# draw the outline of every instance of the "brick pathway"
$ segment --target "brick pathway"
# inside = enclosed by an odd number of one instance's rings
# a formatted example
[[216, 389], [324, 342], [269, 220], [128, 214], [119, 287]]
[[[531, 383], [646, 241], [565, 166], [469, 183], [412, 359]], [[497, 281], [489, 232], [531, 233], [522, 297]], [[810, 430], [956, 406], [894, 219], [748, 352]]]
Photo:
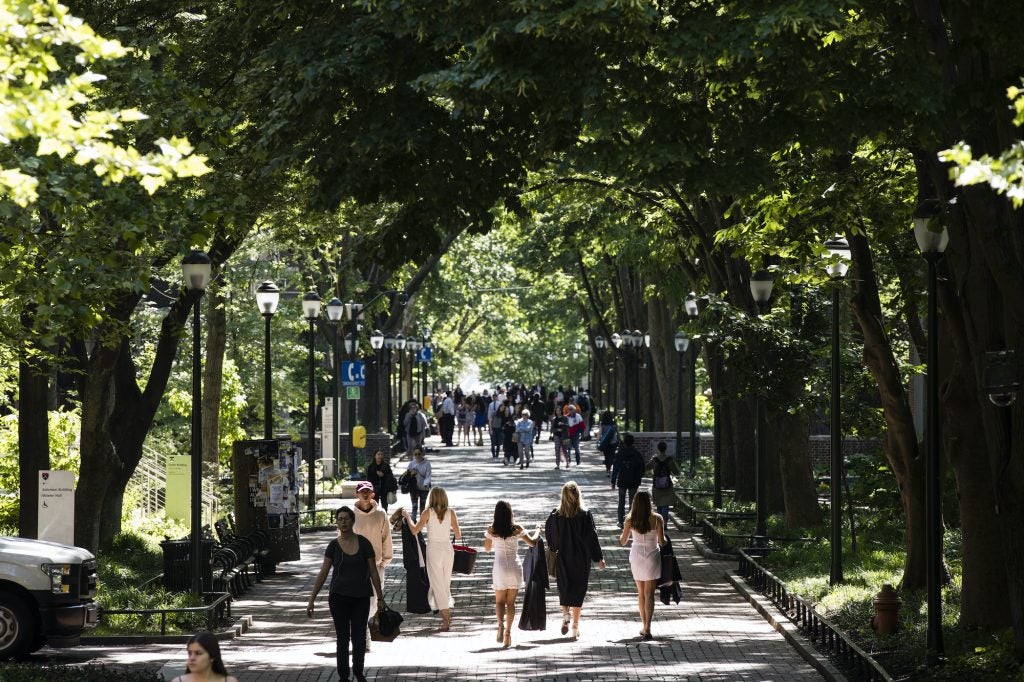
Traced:
[[[542, 439], [534, 466], [522, 471], [493, 463], [486, 448], [442, 448], [431, 456], [434, 483], [445, 487], [462, 526], [465, 540], [482, 550], [483, 530], [491, 520], [495, 500], [503, 497], [512, 503], [518, 522], [531, 530], [556, 504], [561, 483], [571, 479], [580, 484], [586, 505], [594, 512], [608, 567], [603, 571], [594, 569], [577, 642], [561, 635], [557, 593], [548, 592], [548, 630], [535, 632], [513, 631], [513, 648], [505, 650], [495, 640], [496, 629], [490, 580], [491, 556], [480, 551], [474, 576], [456, 575], [453, 582], [454, 606], [452, 632], [438, 633], [439, 616], [406, 614], [401, 634], [393, 643], [374, 643], [366, 661], [368, 679], [387, 680], [812, 680], [823, 679], [731, 587], [722, 575], [736, 565], [705, 559], [694, 551], [687, 532], [675, 527], [671, 531], [684, 578], [683, 601], [666, 607], [657, 601], [653, 625], [654, 641], [641, 643], [634, 585], [628, 566], [628, 548], [618, 547], [615, 519], [616, 496], [592, 447], [585, 448], [583, 465], [566, 472], [554, 470], [551, 444]], [[334, 635], [326, 602], [326, 591], [322, 591], [315, 619], [305, 618], [305, 606], [323, 550], [333, 533], [317, 533], [302, 536], [302, 560], [280, 565], [277, 573], [235, 602], [235, 615], [250, 615], [254, 622], [248, 633], [224, 644], [224, 656], [230, 671], [243, 682], [333, 682], [337, 680], [334, 657]], [[389, 604], [400, 610], [404, 607], [404, 571], [396, 541], [396, 557], [386, 576], [385, 591]], [[162, 672], [167, 680], [183, 671], [184, 651], [151, 646], [149, 656], [167, 656]]]

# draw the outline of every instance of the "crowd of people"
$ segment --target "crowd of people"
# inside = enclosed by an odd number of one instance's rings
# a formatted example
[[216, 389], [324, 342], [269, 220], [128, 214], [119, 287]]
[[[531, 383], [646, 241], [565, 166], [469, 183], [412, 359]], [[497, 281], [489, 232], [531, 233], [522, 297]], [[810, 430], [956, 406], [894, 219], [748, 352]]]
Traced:
[[[440, 631], [449, 631], [455, 599], [452, 589], [453, 542], [463, 539], [457, 512], [449, 504], [447, 492], [432, 482], [432, 467], [422, 438], [428, 433], [425, 414], [418, 404], [410, 404], [403, 419], [418, 426], [405, 434], [410, 459], [397, 479], [385, 452], [375, 451], [363, 482], [358, 483], [355, 505], [337, 510], [338, 538], [329, 543], [307, 607], [312, 618], [316, 597], [334, 566], [328, 603], [335, 624], [339, 677], [347, 680], [350, 669], [356, 680], [364, 679], [363, 660], [370, 643], [366, 627], [372, 615], [385, 607], [380, 587], [392, 555], [392, 530], [401, 532], [406, 581], [406, 612], [440, 614]], [[519, 593], [526, 587], [523, 618], [544, 620], [544, 614], [532, 613], [530, 590], [539, 578], [553, 578], [561, 610], [560, 633], [579, 639], [581, 614], [593, 567], [606, 567], [592, 512], [584, 505], [582, 493], [574, 480], [562, 484], [555, 508], [532, 533], [516, 522], [511, 502], [498, 499], [491, 522], [483, 533], [483, 550], [494, 554], [491, 579], [497, 625], [496, 640], [505, 647], [511, 647]], [[651, 639], [655, 592], [663, 576], [662, 554], [667, 542], [665, 523], [679, 466], [661, 442], [656, 455], [645, 462], [629, 432], [620, 435], [612, 413], [601, 414], [597, 442], [611, 487], [618, 490], [617, 518], [622, 546], [630, 543], [629, 564], [636, 587], [641, 639]], [[452, 437], [480, 448], [485, 430], [491, 438], [491, 458], [525, 469], [535, 462], [532, 449], [540, 442], [542, 425], [547, 424], [558, 468], [580, 465], [579, 441], [590, 437], [591, 406], [583, 394], [551, 392], [548, 402], [539, 401], [540, 391], [517, 387], [464, 395], [457, 389], [433, 405], [452, 401]], [[409, 503], [387, 517], [387, 506], [394, 503], [397, 489], [409, 494]], [[525, 561], [519, 550], [520, 541], [527, 546]], [[643, 478], [650, 476], [650, 489], [643, 489]]]

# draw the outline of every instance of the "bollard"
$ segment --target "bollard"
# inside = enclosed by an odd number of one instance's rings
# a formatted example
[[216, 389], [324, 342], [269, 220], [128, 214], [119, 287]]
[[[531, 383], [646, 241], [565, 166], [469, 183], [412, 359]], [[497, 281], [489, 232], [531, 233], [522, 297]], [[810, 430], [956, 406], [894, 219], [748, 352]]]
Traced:
[[875, 609], [875, 614], [871, 620], [871, 625], [876, 634], [882, 636], [894, 633], [898, 628], [898, 613], [902, 602], [891, 584], [884, 584], [872, 602]]

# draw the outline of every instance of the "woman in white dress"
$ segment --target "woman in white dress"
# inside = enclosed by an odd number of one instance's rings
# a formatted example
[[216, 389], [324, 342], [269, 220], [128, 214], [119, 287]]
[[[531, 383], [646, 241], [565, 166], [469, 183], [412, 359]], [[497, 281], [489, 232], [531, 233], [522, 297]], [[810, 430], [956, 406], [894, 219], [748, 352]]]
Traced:
[[403, 510], [405, 516], [413, 534], [418, 534], [426, 525], [427, 535], [426, 568], [430, 585], [428, 599], [442, 616], [441, 632], [450, 631], [451, 619], [451, 609], [454, 604], [451, 594], [451, 580], [454, 557], [451, 537], [453, 533], [456, 540], [461, 540], [461, 532], [455, 510], [448, 508], [448, 498], [444, 488], [432, 487], [429, 492], [426, 508], [414, 526], [407, 511]]
[[654, 592], [661, 575], [661, 556], [660, 547], [665, 544], [664, 521], [661, 515], [653, 511], [651, 493], [644, 490], [636, 493], [633, 499], [629, 517], [625, 520], [619, 544], [625, 546], [628, 540], [632, 539], [629, 557], [631, 570], [638, 592], [638, 603], [642, 626], [640, 634], [643, 640], [653, 639], [650, 631], [654, 607]]
[[507, 648], [511, 646], [511, 631], [515, 616], [515, 603], [518, 591], [524, 586], [522, 562], [517, 550], [520, 538], [531, 547], [535, 546], [540, 529], [539, 524], [532, 538], [521, 526], [514, 523], [512, 508], [507, 501], [499, 500], [496, 504], [492, 525], [485, 530], [484, 551], [493, 551], [495, 555], [492, 571], [492, 586], [495, 592], [495, 606], [498, 623], [497, 641]]

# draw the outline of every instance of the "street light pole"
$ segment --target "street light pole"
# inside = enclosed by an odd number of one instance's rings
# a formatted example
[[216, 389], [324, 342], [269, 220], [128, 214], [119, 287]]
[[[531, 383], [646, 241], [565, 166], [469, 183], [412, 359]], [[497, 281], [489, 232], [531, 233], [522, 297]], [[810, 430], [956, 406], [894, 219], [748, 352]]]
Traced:
[[341, 363], [340, 346], [340, 322], [344, 313], [345, 305], [336, 297], [330, 300], [326, 306], [327, 314], [334, 331], [332, 368], [333, 376], [333, 391], [334, 397], [332, 407], [332, 440], [331, 453], [336, 471], [340, 471], [339, 450], [339, 413], [341, 408], [340, 391], [340, 367]]
[[678, 358], [678, 387], [676, 399], [676, 425], [675, 448], [675, 454], [677, 461], [681, 454], [682, 444], [682, 437], [681, 430], [683, 418], [682, 409], [682, 396], [684, 388], [683, 381], [683, 358], [690, 344], [690, 340], [684, 332], [678, 331], [674, 337], [674, 345]]
[[[345, 348], [347, 357], [354, 362], [358, 357], [358, 322], [362, 315], [363, 305], [350, 301], [345, 304], [345, 313], [351, 324], [350, 331], [345, 340]], [[357, 400], [350, 400], [346, 398], [348, 409], [348, 429], [350, 434], [348, 452], [349, 477], [354, 478], [357, 474], [357, 461], [355, 449], [352, 445], [351, 435], [356, 425], [356, 412]]]
[[271, 368], [271, 319], [276, 311], [279, 299], [279, 288], [270, 280], [261, 283], [255, 292], [257, 305], [265, 321], [264, 350], [264, 439], [269, 440], [273, 438], [272, 385]]
[[[690, 415], [691, 419], [690, 430], [689, 474], [691, 478], [695, 476], [699, 448], [697, 432], [696, 399], [696, 378], [697, 344], [694, 342], [689, 345], [690, 383]], [[696, 320], [699, 314], [699, 309], [696, 294], [691, 291], [687, 296], [684, 302], [684, 307], [688, 317], [691, 321]]]
[[595, 410], [597, 405], [604, 405], [604, 395], [602, 389], [603, 372], [601, 371], [600, 362], [603, 358], [603, 350], [606, 346], [606, 342], [603, 336], [597, 335], [594, 339], [594, 344], [596, 351], [594, 361], [594, 372], [597, 378], [597, 387], [595, 403]]
[[203, 592], [202, 577], [202, 530], [201, 509], [202, 451], [201, 348], [200, 301], [209, 282], [211, 273], [211, 260], [204, 252], [192, 251], [181, 261], [183, 280], [191, 298], [193, 310], [192, 385], [192, 395], [190, 471], [191, 495], [190, 503], [191, 529], [190, 561], [191, 565], [191, 593], [197, 597]]
[[830, 434], [830, 500], [831, 534], [830, 586], [844, 582], [842, 559], [842, 483], [845, 477], [842, 446], [841, 405], [841, 374], [839, 329], [840, 321], [840, 285], [847, 272], [849, 265], [850, 248], [846, 239], [838, 235], [824, 242], [828, 255], [825, 269], [830, 276], [832, 287], [831, 373]]
[[[623, 336], [618, 333], [613, 333], [611, 337], [611, 342], [614, 349], [613, 355], [612, 374], [612, 382], [611, 387], [612, 391], [611, 406], [614, 414], [617, 418], [618, 381], [619, 375], [617, 364], [620, 349], [624, 342]], [[628, 410], [625, 414], [626, 420], [624, 426], [628, 431]], [[623, 367], [625, 370], [625, 360], [623, 357]]]
[[640, 385], [641, 381], [640, 368], [640, 356], [643, 345], [643, 334], [638, 330], [634, 330], [631, 334], [631, 342], [634, 349], [634, 400], [633, 404], [634, 418], [634, 431], [639, 432], [641, 427], [640, 424], [641, 413], [640, 406]]
[[374, 387], [375, 389], [375, 408], [374, 412], [376, 424], [379, 430], [383, 432], [381, 421], [381, 412], [380, 408], [381, 400], [380, 368], [381, 360], [381, 351], [384, 341], [384, 334], [379, 330], [374, 330], [370, 337], [370, 343], [375, 355]]
[[[760, 549], [767, 549], [766, 506], [766, 484], [767, 480], [765, 434], [764, 398], [759, 388], [756, 398], [755, 425], [755, 456], [756, 478], [756, 525], [753, 547]], [[750, 281], [751, 292], [760, 316], [770, 299], [774, 282], [769, 272], [764, 269], [752, 274]]]
[[913, 216], [915, 238], [928, 267], [928, 323], [926, 390], [927, 401], [926, 418], [926, 571], [927, 629], [927, 658], [930, 665], [944, 660], [944, 647], [941, 618], [941, 598], [942, 556], [943, 550], [940, 475], [940, 433], [938, 391], [939, 372], [937, 288], [937, 264], [948, 243], [948, 235], [940, 216], [940, 202], [931, 199], [920, 202]]
[[395, 433], [392, 429], [393, 412], [392, 377], [392, 353], [395, 346], [395, 336], [389, 332], [384, 335], [384, 348], [387, 353], [386, 369], [387, 387], [387, 426], [386, 431], [392, 435]]
[[308, 468], [308, 487], [307, 506], [309, 510], [315, 514], [315, 461], [316, 457], [315, 440], [316, 413], [315, 360], [315, 345], [316, 323], [320, 311], [321, 299], [316, 292], [311, 291], [304, 295], [302, 301], [303, 314], [309, 325], [308, 368], [308, 422], [307, 426]]

